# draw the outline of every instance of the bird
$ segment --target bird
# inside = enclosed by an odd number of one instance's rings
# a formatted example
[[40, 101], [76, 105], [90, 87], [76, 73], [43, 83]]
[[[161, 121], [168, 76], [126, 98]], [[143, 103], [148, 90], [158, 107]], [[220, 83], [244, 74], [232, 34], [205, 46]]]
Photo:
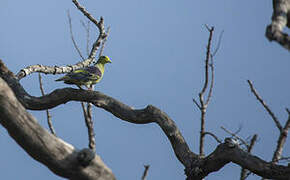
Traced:
[[96, 84], [97, 83], [102, 79], [105, 69], [105, 64], [109, 63], [113, 63], [112, 62], [108, 56], [100, 56], [98, 60], [94, 65], [83, 68], [77, 69], [73, 71], [68, 73], [64, 76], [60, 78], [55, 80], [56, 81], [64, 81], [65, 84], [73, 84], [77, 86], [81, 89], [83, 88], [80, 86], [85, 86], [90, 90], [92, 90], [92, 85]]

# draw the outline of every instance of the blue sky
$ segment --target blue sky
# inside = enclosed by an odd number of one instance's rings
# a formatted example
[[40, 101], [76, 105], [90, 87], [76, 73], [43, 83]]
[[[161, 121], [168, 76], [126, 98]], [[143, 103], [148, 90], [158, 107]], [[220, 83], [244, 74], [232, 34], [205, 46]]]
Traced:
[[[287, 51], [275, 43], [271, 43], [264, 37], [265, 27], [270, 23], [272, 11], [272, 2], [244, 1], [210, 1], [170, 0], [166, 1], [156, 0], [139, 1], [129, 0], [118, 1], [106, 0], [90, 1], [80, 1], [94, 17], [104, 16], [105, 25], [112, 27], [104, 53], [112, 58], [113, 63], [107, 66], [106, 73], [103, 79], [95, 88], [100, 91], [136, 108], [143, 108], [149, 104], [157, 106], [169, 115], [177, 124], [190, 147], [194, 152], [198, 152], [200, 117], [199, 111], [192, 102], [193, 97], [197, 98], [203, 82], [203, 70], [208, 33], [204, 25], [215, 26], [214, 47], [217, 43], [219, 34], [224, 31], [221, 47], [215, 58], [215, 83], [212, 101], [209, 106], [206, 118], [206, 130], [214, 133], [222, 139], [229, 136], [219, 128], [223, 126], [230, 130], [235, 131], [241, 126], [240, 136], [246, 138], [257, 132], [258, 141], [253, 150], [254, 154], [268, 161], [271, 160], [278, 136], [278, 131], [270, 117], [250, 92], [246, 79], [252, 80], [257, 90], [275, 113], [284, 126], [287, 116], [286, 107], [290, 108], [289, 79], [290, 57]], [[87, 21], [70, 1], [30, 1], [0, 0], [0, 57], [13, 72], [17, 73], [20, 69], [32, 64], [55, 65], [73, 64], [81, 60], [71, 42], [66, 11], [70, 10], [75, 38], [85, 55], [86, 33], [79, 20]], [[166, 137], [156, 124], [140, 125], [131, 124], [122, 121], [102, 109], [94, 108], [93, 112], [96, 132], [97, 152], [112, 170], [118, 179], [140, 179], [143, 172], [143, 164], [151, 164], [147, 179], [185, 179], [183, 167], [176, 158]], [[0, 167], [2, 179], [63, 179], [52, 174], [47, 168], [30, 158], [8, 135], [6, 130], [1, 126], [0, 131], [1, 161]], [[81, 149], [87, 146], [87, 134], [79, 103], [71, 102], [51, 110], [54, 126], [58, 135], [66, 141]], [[237, 165], [229, 164], [220, 171], [211, 175], [206, 179], [239, 179], [240, 169]], [[28, 92], [36, 96], [40, 95], [36, 73], [25, 78], [21, 82]], [[45, 92], [50, 92], [55, 89], [69, 86], [53, 80], [60, 76], [43, 75]], [[45, 112], [30, 111], [42, 125], [47, 128]], [[206, 136], [206, 155], [213, 151], [218, 143]], [[287, 141], [282, 155], [289, 156], [290, 152], [289, 140]], [[95, 40], [96, 28], [92, 27], [91, 42]], [[261, 179], [252, 174], [248, 179]]]

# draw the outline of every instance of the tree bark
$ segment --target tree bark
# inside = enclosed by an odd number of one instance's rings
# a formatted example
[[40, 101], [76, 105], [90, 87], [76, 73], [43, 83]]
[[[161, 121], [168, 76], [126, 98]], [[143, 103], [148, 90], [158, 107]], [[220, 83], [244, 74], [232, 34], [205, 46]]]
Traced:
[[0, 124], [5, 127], [12, 138], [33, 158], [46, 166], [57, 175], [68, 179], [97, 180], [115, 180], [114, 176], [111, 170], [104, 164], [99, 156], [94, 155], [86, 167], [81, 161], [91, 152], [82, 151], [78, 150], [71, 145], [56, 137], [40, 126], [35, 118], [25, 110], [25, 109], [18, 101], [8, 85], [1, 77], [0, 80]]
[[31, 156], [38, 161], [44, 164], [56, 174], [71, 179], [114, 179], [114, 176], [109, 168], [108, 169], [97, 155], [92, 159], [88, 158], [91, 154], [85, 150], [80, 152], [67, 143], [52, 135], [41, 127], [37, 122], [24, 108], [34, 110], [43, 110], [55, 107], [61, 104], [71, 101], [82, 101], [89, 102], [100, 108], [104, 109], [120, 119], [131, 123], [140, 124], [157, 123], [166, 135], [170, 142], [177, 158], [184, 165], [186, 174], [188, 180], [197, 180], [202, 179], [212, 172], [219, 171], [222, 167], [231, 162], [236, 164], [262, 177], [272, 179], [290, 180], [290, 167], [286, 166], [278, 165], [263, 160], [241, 149], [236, 142], [230, 138], [226, 138], [224, 143], [219, 144], [213, 153], [205, 157], [199, 156], [191, 151], [181, 133], [173, 120], [165, 113], [156, 107], [149, 105], [143, 109], [135, 109], [109, 96], [97, 91], [88, 91], [70, 88], [58, 89], [44, 96], [36, 97], [29, 95], [19, 83], [13, 74], [6, 67], [2, 61], [0, 61], [0, 77], [4, 79], [6, 83], [0, 78], [0, 122], [8, 131], [12, 138]]

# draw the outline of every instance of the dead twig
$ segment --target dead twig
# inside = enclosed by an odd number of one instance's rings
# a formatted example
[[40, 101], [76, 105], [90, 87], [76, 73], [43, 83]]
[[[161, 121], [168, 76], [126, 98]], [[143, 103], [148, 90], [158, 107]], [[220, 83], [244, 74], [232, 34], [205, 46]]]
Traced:
[[[201, 119], [200, 138], [200, 147], [199, 145], [200, 156], [204, 156], [204, 151], [205, 125], [205, 116], [207, 107], [210, 100], [211, 94], [212, 96], [213, 82], [214, 74], [213, 59], [211, 59], [212, 55], [211, 54], [211, 45], [214, 28], [214, 27], [209, 28], [206, 24], [206, 27], [209, 32], [209, 37], [208, 41], [207, 48], [205, 63], [205, 77], [203, 87], [200, 93], [199, 94], [199, 104], [194, 98], [193, 101], [199, 109], [201, 112]], [[211, 84], [209, 89], [209, 93], [206, 100], [204, 100], [204, 95], [207, 89], [208, 89], [209, 75], [209, 68], [210, 66], [211, 74]], [[211, 60], [211, 63], [208, 62]]]
[[93, 17], [84, 7], [79, 4], [77, 0], [72, 0], [72, 1], [79, 10], [92, 22], [96, 25], [99, 30], [100, 33], [99, 36], [93, 45], [93, 46], [90, 53], [89, 57], [90, 59], [94, 59], [96, 57], [96, 53], [101, 43], [106, 37], [107, 36], [105, 32], [104, 23], [103, 17], [100, 18], [100, 21], [98, 21], [94, 18]]
[[215, 139], [218, 143], [222, 143], [222, 140], [221, 140], [214, 134], [210, 132], [204, 132], [204, 135], [209, 135]]
[[150, 165], [144, 165], [144, 169], [145, 168], [141, 179], [144, 180], [145, 180], [148, 173], [148, 171], [150, 167]]
[[70, 36], [74, 46], [79, 55], [82, 59], [82, 60], [86, 59], [82, 56], [82, 54], [74, 38], [72, 28], [71, 18], [70, 15], [69, 10], [67, 10], [67, 14], [69, 22]]
[[273, 154], [272, 161], [273, 163], [277, 163], [279, 160], [280, 158], [281, 160], [283, 148], [287, 138], [289, 127], [290, 129], [290, 113], [289, 109], [286, 108], [286, 110], [288, 114], [288, 119], [285, 124], [285, 125], [280, 133], [277, 143], [276, 150], [274, 152], [274, 156]]
[[282, 127], [280, 123], [275, 115], [271, 110], [264, 100], [263, 100], [254, 87], [252, 82], [249, 80], [247, 80], [248, 83], [250, 87], [251, 91], [262, 105], [266, 110], [269, 114], [275, 123], [277, 128], [278, 128], [281, 133], [282, 131]]
[[[241, 171], [240, 180], [245, 180], [251, 173], [251, 172], [244, 168], [242, 168]], [[248, 146], [247, 150], [250, 154], [252, 150], [255, 143], [257, 139], [257, 134], [253, 134], [255, 135], [251, 138], [251, 141], [249, 147]]]
[[213, 58], [217, 53], [219, 50], [221, 45], [222, 39], [224, 32], [224, 30], [222, 30], [219, 36], [219, 38], [217, 46], [213, 52], [212, 54]]
[[99, 52], [99, 57], [102, 56], [104, 50], [105, 44], [109, 35], [110, 31], [110, 27], [108, 27], [106, 31], [106, 36], [102, 42], [102, 44], [101, 48]]
[[58, 66], [54, 66], [36, 65], [32, 65], [22, 69], [16, 75], [18, 80], [22, 79], [23, 78], [32, 73], [37, 72], [48, 74], [62, 74], [70, 72], [76, 69], [83, 68], [89, 66], [95, 59], [97, 51], [100, 46], [102, 42], [106, 37], [107, 36], [105, 31], [104, 24], [104, 19], [101, 17], [99, 21], [98, 21], [92, 17], [90, 13], [83, 7], [79, 4], [77, 0], [72, 0], [72, 1], [81, 12], [92, 22], [96, 25], [99, 30], [99, 34], [96, 40], [93, 45], [88, 58], [74, 65]]
[[209, 66], [211, 71], [211, 81], [208, 94], [205, 104], [206, 108], [207, 107], [209, 103], [212, 96], [213, 87], [214, 83], [214, 66], [213, 61], [213, 57], [212, 54], [210, 58], [210, 62]]
[[87, 22], [87, 26], [83, 21], [80, 21], [84, 28], [85, 28], [86, 32], [86, 50], [88, 57], [89, 55], [89, 49], [90, 35], [90, 21]]
[[[283, 128], [278, 119], [269, 107], [258, 93], [254, 87], [252, 82], [249, 80], [247, 80], [248, 83], [250, 87], [251, 91], [255, 96], [259, 102], [260, 102], [271, 117], [273, 120], [280, 133], [277, 143], [277, 145], [272, 158], [272, 163], [276, 164], [282, 156], [282, 154], [283, 148], [287, 138], [288, 132], [290, 125], [290, 113], [289, 109], [286, 108], [286, 112], [288, 113], [288, 119]], [[264, 179], [263, 177], [262, 179]]]
[[[50, 130], [51, 133], [56, 136], [56, 134], [52, 124], [51, 117], [50, 113], [48, 109], [46, 109], [47, 120], [48, 126]], [[41, 74], [39, 72], [38, 76], [39, 74], [38, 78], [39, 76], [39, 84], [42, 96], [46, 95], [45, 94], [43, 87]]]
[[246, 146], [247, 149], [249, 149], [250, 145], [242, 138], [241, 138], [234, 133], [226, 129], [225, 127], [221, 126], [221, 129], [225, 131], [225, 132], [229, 134], [233, 137], [234, 137], [239, 140], [242, 144]]

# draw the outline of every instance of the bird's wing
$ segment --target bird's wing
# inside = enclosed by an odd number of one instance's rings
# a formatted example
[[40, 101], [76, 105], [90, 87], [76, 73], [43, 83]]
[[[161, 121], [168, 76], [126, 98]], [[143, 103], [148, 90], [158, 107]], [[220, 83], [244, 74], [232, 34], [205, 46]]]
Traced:
[[66, 76], [68, 77], [67, 80], [73, 82], [85, 82], [90, 81], [90, 76], [91, 76], [89, 72], [84, 69], [79, 69], [77, 70], [76, 70], [67, 74]]
[[90, 66], [85, 68], [76, 70], [67, 74], [66, 76], [73, 80], [78, 81], [85, 82], [98, 80], [102, 75], [102, 74], [98, 67], [92, 66]]
[[88, 66], [90, 67], [86, 67], [85, 70], [91, 74], [96, 76], [101, 77], [102, 75], [102, 73], [98, 67], [94, 66]]

